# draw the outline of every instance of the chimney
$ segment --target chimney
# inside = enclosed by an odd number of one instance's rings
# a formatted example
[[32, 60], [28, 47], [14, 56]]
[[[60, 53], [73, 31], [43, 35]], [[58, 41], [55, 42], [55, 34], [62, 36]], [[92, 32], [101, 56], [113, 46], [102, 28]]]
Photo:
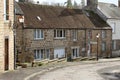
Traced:
[[98, 4], [98, 0], [87, 0], [87, 8], [94, 11], [97, 9]]

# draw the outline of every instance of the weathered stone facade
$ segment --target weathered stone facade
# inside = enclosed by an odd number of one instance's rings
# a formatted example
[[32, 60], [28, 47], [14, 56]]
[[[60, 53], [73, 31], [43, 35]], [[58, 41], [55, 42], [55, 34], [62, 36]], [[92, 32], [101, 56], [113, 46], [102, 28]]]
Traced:
[[[28, 55], [30, 59], [30, 56], [34, 56], [34, 50], [37, 49], [50, 49], [50, 59], [54, 59], [54, 49], [59, 47], [63, 47], [65, 48], [65, 52], [66, 56], [64, 56], [68, 58], [72, 56], [72, 47], [79, 47], [79, 57], [96, 57], [97, 53], [97, 46], [96, 42], [97, 42], [96, 34], [99, 33], [100, 33], [100, 36], [98, 44], [98, 53], [100, 58], [110, 57], [111, 55], [111, 40], [112, 42], [111, 37], [112, 39], [111, 29], [93, 29], [91, 30], [87, 29], [89, 30], [84, 29], [86, 30], [77, 29], [77, 35], [78, 33], [77, 38], [79, 38], [75, 41], [73, 41], [72, 36], [72, 30], [74, 29], [65, 29], [66, 35], [67, 36], [63, 39], [55, 39], [54, 34], [54, 29], [42, 29], [44, 33], [44, 39], [40, 40], [35, 40], [34, 37], [34, 29], [26, 29], [22, 28], [22, 25], [21, 27], [19, 23], [19, 26], [17, 30], [17, 43], [18, 57], [20, 58], [17, 60], [23, 62], [28, 61], [30, 60], [26, 60], [25, 61], [25, 57], [27, 59], [27, 57]], [[106, 50], [104, 51], [102, 51], [102, 42], [105, 42], [106, 44]], [[102, 38], [102, 31], [105, 31], [106, 33], [106, 37], [104, 38]], [[88, 32], [91, 31], [91, 39], [88, 39]], [[90, 41], [90, 52], [88, 55], [87, 51], [88, 53], [88, 45]], [[32, 57], [32, 60], [34, 60], [34, 57]]]
[[[34, 60], [38, 60], [51, 59], [61, 58], [74, 59], [84, 57], [96, 57], [98, 52], [98, 57], [102, 58], [111, 56], [111, 52], [112, 34], [112, 30], [106, 22], [101, 19], [97, 14], [90, 10], [86, 10], [82, 12], [82, 10], [78, 9], [67, 9], [62, 7], [44, 6], [32, 4], [18, 3], [18, 5], [16, 15], [16, 39], [17, 57], [18, 57], [17, 61], [22, 62], [30, 62]], [[100, 36], [98, 39], [98, 43], [96, 36], [99, 32]]]
[[[6, 70], [13, 70], [14, 68], [14, 41], [13, 28], [14, 14], [14, 0], [6, 0], [9, 2], [6, 3], [5, 2], [7, 1], [5, 0], [0, 0], [1, 5], [0, 6], [0, 72], [2, 72]], [[5, 8], [5, 3], [6, 5], [8, 3], [8, 6], [10, 7]], [[10, 17], [8, 19], [4, 17], [6, 16], [6, 15]]]

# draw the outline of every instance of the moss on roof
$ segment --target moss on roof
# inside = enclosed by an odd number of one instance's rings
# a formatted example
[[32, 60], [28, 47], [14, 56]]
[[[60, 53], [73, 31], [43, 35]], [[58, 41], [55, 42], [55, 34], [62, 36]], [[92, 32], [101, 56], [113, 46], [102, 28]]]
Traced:
[[107, 27], [110, 26], [106, 23], [107, 22], [103, 20], [98, 14], [93, 12], [94, 11], [86, 10], [86, 14], [90, 15], [88, 16], [89, 18], [96, 27]]
[[[105, 21], [102, 20], [98, 15], [91, 11], [86, 11], [87, 14], [88, 12], [90, 16], [86, 16], [82, 11], [81, 9], [71, 9], [60, 7], [48, 6], [44, 5], [46, 6], [34, 4], [20, 3], [18, 3], [19, 6], [23, 12], [24, 13], [25, 21], [26, 28], [74, 28], [79, 29], [77, 28], [81, 29], [92, 28], [99, 27], [103, 28], [101, 27], [108, 27], [108, 26]], [[42, 20], [38, 20], [38, 15], [41, 19]]]

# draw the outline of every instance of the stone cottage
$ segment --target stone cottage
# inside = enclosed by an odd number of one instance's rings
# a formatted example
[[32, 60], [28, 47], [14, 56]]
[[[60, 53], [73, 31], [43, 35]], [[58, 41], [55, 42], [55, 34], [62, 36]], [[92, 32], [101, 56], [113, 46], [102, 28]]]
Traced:
[[0, 5], [1, 3], [0, 10], [0, 72], [2, 72], [6, 70], [13, 70], [14, 68], [14, 35], [13, 30], [14, 14], [14, 0], [0, 0]]
[[102, 19], [103, 17], [103, 21], [104, 20], [111, 26], [112, 30], [112, 45], [113, 55], [111, 56], [115, 57], [120, 56], [120, 8], [115, 5], [116, 4], [106, 3], [102, 3], [102, 2], [98, 4], [98, 8], [96, 12], [99, 13], [97, 14], [101, 16]]
[[[17, 60], [21, 62], [30, 62], [33, 60], [37, 61], [47, 59], [49, 60], [58, 58], [61, 59], [61, 58], [74, 59], [84, 57], [96, 57], [98, 52], [98, 57], [110, 57], [111, 53], [112, 30], [97, 14], [92, 11], [87, 10], [83, 11], [79, 9], [70, 9], [57, 6], [56, 7], [52, 6], [39, 5], [35, 4], [19, 3], [17, 3], [16, 6], [16, 32], [16, 43], [17, 53], [18, 59]], [[96, 35], [100, 33], [100, 36], [97, 41]]]

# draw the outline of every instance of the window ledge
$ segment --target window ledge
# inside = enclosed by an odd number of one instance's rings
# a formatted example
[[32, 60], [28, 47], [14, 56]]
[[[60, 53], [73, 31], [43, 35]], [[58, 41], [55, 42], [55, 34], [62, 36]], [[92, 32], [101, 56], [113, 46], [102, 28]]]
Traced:
[[9, 24], [10, 21], [8, 20], [4, 20], [5, 25], [6, 24]]
[[41, 39], [37, 38], [39, 39], [34, 39], [35, 41], [44, 40], [44, 38], [39, 38]]
[[73, 39], [73, 42], [77, 42], [77, 39]]
[[79, 59], [81, 57], [72, 57], [72, 59]]
[[56, 37], [53, 39], [67, 39], [64, 37]]

